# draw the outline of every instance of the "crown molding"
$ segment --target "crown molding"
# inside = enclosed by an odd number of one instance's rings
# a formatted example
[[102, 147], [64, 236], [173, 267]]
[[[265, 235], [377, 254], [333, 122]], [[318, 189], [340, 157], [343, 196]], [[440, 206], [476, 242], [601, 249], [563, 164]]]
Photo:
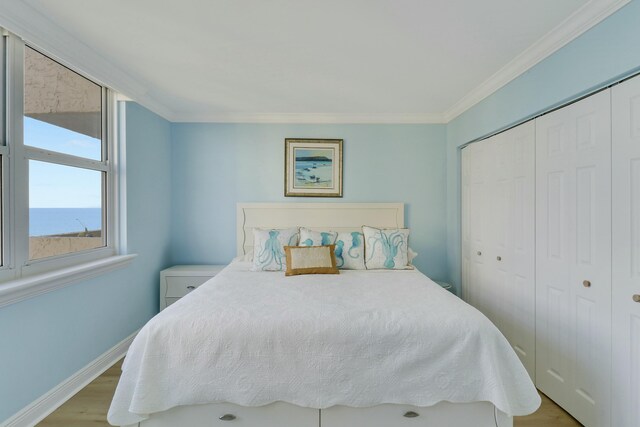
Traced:
[[172, 111], [154, 99], [149, 93], [147, 86], [134, 77], [105, 58], [99, 55], [91, 48], [54, 23], [35, 8], [23, 1], [3, 1], [0, 10], [0, 27], [18, 36], [61, 63], [114, 90], [123, 94], [166, 119], [171, 121]]
[[516, 57], [506, 65], [448, 109], [443, 114], [444, 121], [448, 123], [534, 66], [579, 36], [630, 2], [632, 0], [591, 0], [564, 20], [552, 30]]
[[173, 117], [173, 121], [180, 122], [238, 123], [309, 124], [445, 124], [443, 115], [439, 113], [432, 114], [428, 113], [424, 114], [340, 114], [318, 113], [260, 113], [256, 114], [250, 113], [206, 113], [202, 114], [178, 114]]

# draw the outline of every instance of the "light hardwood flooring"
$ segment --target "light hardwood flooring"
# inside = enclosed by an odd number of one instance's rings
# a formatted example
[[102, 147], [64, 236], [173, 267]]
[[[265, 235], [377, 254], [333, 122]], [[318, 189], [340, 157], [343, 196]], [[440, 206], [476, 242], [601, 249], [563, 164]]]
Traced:
[[[109, 426], [106, 420], [106, 415], [120, 375], [121, 360], [80, 391], [76, 395], [37, 425], [43, 427], [78, 427]], [[514, 427], [567, 427], [582, 426], [578, 422], [542, 393], [542, 405], [534, 414], [523, 417], [515, 417]]]

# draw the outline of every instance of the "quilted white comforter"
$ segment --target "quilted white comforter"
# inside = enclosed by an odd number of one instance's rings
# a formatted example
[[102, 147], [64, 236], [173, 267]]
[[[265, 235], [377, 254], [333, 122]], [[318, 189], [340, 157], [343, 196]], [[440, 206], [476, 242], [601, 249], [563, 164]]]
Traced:
[[142, 421], [150, 414], [181, 405], [228, 402], [246, 406], [256, 406], [282, 401], [306, 407], [325, 408], [335, 405], [363, 407], [384, 403], [396, 403], [429, 406], [441, 401], [458, 402], [489, 401], [509, 415], [525, 415], [538, 409], [540, 399], [524, 368], [506, 340], [488, 319], [417, 271], [342, 271], [340, 275], [314, 275], [285, 277], [283, 273], [249, 272], [249, 263], [235, 262], [214, 278], [156, 316], [142, 329], [130, 347], [108, 416], [112, 425], [127, 425]]

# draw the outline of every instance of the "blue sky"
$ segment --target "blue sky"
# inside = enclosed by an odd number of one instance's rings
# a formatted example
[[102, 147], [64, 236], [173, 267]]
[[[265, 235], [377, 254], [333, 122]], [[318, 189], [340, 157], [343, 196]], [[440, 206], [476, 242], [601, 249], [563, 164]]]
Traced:
[[[94, 208], [101, 207], [101, 172], [35, 161], [29, 161], [29, 196], [31, 208]], [[101, 156], [101, 141], [97, 139], [34, 119], [24, 117], [24, 143], [31, 146], [93, 159], [100, 160]]]

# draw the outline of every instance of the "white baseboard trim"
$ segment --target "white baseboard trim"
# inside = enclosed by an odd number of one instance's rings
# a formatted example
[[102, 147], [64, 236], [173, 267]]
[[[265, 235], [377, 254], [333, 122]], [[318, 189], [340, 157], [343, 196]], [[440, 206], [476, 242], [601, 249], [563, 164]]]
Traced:
[[138, 332], [138, 330], [101, 355], [84, 367], [14, 415], [4, 422], [0, 424], [1, 427], [31, 427], [37, 424], [67, 401], [79, 391], [109, 368], [125, 355], [130, 345]]

